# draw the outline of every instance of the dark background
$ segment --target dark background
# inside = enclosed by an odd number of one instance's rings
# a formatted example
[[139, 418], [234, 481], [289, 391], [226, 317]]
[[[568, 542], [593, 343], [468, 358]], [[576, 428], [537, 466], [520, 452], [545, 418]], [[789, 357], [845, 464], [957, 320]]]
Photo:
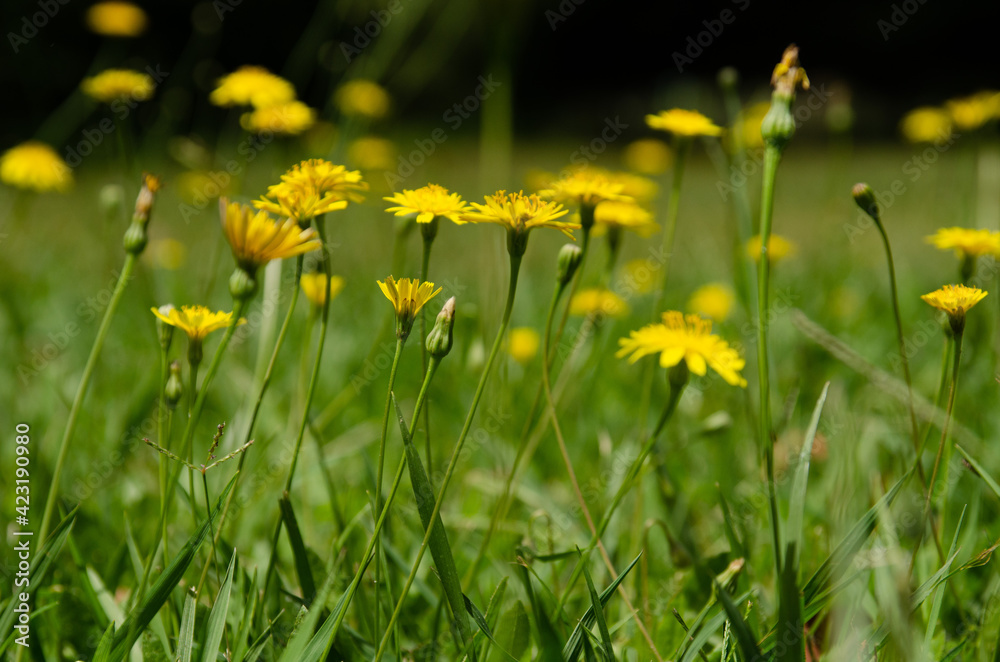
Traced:
[[[712, 109], [715, 75], [722, 66], [733, 65], [741, 71], [744, 96], [765, 94], [768, 75], [787, 43], [796, 42], [813, 83], [846, 86], [857, 116], [856, 133], [860, 138], [892, 135], [900, 116], [911, 107], [1000, 86], [999, 3], [926, 1], [845, 3], [783, 3], [748, 0], [698, 3], [652, 2], [616, 3], [596, 0], [523, 0], [505, 3], [468, 0], [395, 0], [398, 12], [349, 66], [339, 47], [373, 19], [370, 12], [388, 9], [389, 1], [339, 2], [220, 0], [213, 2], [142, 2], [152, 21], [145, 35], [133, 40], [106, 39], [87, 32], [83, 21], [89, 0], [69, 0], [14, 54], [9, 33], [24, 34], [24, 20], [42, 11], [39, 1], [18, 0], [1, 5], [4, 42], [0, 47], [0, 76], [6, 102], [0, 108], [0, 147], [34, 136], [54, 141], [87, 122], [87, 110], [76, 92], [81, 78], [106, 67], [159, 65], [172, 75], [157, 92], [162, 107], [143, 109], [146, 114], [167, 112], [172, 131], [207, 131], [221, 124], [226, 114], [207, 105], [207, 93], [216, 77], [243, 64], [261, 64], [292, 79], [304, 101], [322, 109], [335, 85], [346, 76], [371, 75], [387, 86], [396, 100], [396, 117], [411, 122], [435, 121], [448, 106], [473, 91], [478, 76], [492, 73], [512, 83], [516, 134], [525, 138], [545, 132], [571, 133], [578, 118], [621, 111], [622, 105], [649, 110], [667, 102]], [[679, 74], [674, 52], [694, 56]], [[723, 11], [732, 12], [729, 25], [718, 22]], [[59, 0], [40, 0], [52, 8]]]

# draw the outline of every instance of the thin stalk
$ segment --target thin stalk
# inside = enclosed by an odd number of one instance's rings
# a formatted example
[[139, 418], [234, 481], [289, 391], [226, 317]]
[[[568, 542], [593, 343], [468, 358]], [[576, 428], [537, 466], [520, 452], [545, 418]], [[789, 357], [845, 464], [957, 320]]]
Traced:
[[[157, 443], [169, 450], [169, 443], [163, 436], [164, 420], [163, 411], [168, 410], [165, 401], [165, 392], [168, 370], [168, 362], [167, 349], [160, 345], [160, 372], [159, 409], [156, 422], [157, 426]], [[165, 455], [159, 455], [158, 474], [161, 518], [163, 522], [161, 533], [164, 558], [167, 558], [167, 534], [166, 519], [163, 515], [166, 508], [166, 459]]]
[[[197, 398], [197, 378], [200, 362], [199, 360], [190, 360], [189, 365], [189, 389], [188, 412], [189, 420], [192, 415], [193, 409], [193, 404]], [[189, 500], [193, 522], [197, 523], [196, 500], [194, 488], [194, 478], [193, 473], [189, 472], [188, 475]], [[186, 457], [182, 456], [188, 463], [193, 464], [193, 445], [188, 444]]]
[[[422, 232], [423, 240], [423, 248], [419, 281], [425, 283], [428, 277], [430, 255], [434, 237]], [[422, 372], [426, 375], [428, 363], [428, 353], [426, 347], [426, 320], [425, 311], [422, 307], [419, 312], [421, 357]], [[432, 448], [429, 418], [429, 408], [424, 408], [425, 447], [426, 465], [429, 471], [433, 471], [432, 458]], [[438, 223], [436, 217], [431, 223]]]
[[43, 513], [42, 521], [38, 534], [39, 545], [43, 544], [49, 531], [58, 496], [62, 470], [84, 398], [105, 341], [112, 319], [136, 264], [137, 254], [127, 253], [124, 263], [110, 301], [101, 322], [70, 409], [69, 416], [60, 445], [52, 475]]
[[211, 504], [208, 487], [207, 474], [203, 467], [201, 473], [205, 498], [206, 512], [207, 521], [210, 523], [210, 532], [212, 543], [210, 550], [211, 559], [216, 571], [217, 577], [221, 578], [216, 552], [215, 534], [214, 527], [215, 525], [211, 517]]

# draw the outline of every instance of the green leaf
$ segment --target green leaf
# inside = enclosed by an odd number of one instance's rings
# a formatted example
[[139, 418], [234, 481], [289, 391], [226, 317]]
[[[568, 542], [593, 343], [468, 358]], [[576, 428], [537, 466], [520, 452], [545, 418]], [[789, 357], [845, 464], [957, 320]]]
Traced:
[[102, 636], [99, 642], [93, 658], [91, 662], [108, 662], [114, 635], [114, 622], [111, 622], [107, 627]]
[[185, 602], [178, 639], [176, 658], [179, 662], [191, 662], [192, 658], [195, 626], [195, 617], [197, 606], [195, 597], [189, 592], [186, 597]]
[[540, 652], [539, 659], [547, 661], [560, 659], [561, 646], [559, 636], [556, 631], [548, 616], [547, 611], [535, 592], [531, 580], [531, 574], [528, 567], [521, 565], [521, 577], [535, 616], [535, 624], [538, 644]]
[[1000, 487], [990, 474], [962, 447], [956, 444], [955, 447], [970, 465], [974, 471], [989, 487], [996, 497], [1000, 498]]
[[233, 653], [233, 658], [234, 662], [244, 662], [247, 655], [249, 637], [258, 597], [256, 588], [257, 582], [257, 572], [256, 568], [251, 578], [247, 593], [248, 600], [244, 607], [236, 639], [235, 649]]
[[[703, 612], [704, 616], [703, 625], [692, 624], [691, 639], [679, 662], [692, 662], [700, 653], [702, 649], [724, 624], [727, 620], [727, 612], [722, 609], [710, 617], [706, 616], [709, 612], [718, 602], [718, 597], [708, 605]], [[748, 591], [736, 599], [736, 603], [742, 603], [750, 599], [752, 593]]]
[[[563, 649], [563, 660], [576, 660], [582, 650], [584, 631], [592, 627], [596, 619], [596, 613], [592, 604], [583, 615]], [[600, 604], [604, 606], [632, 568], [636, 565], [641, 557], [641, 552], [633, 560], [600, 595]]]
[[280, 659], [294, 662], [320, 659], [326, 643], [326, 638], [320, 639], [319, 632], [315, 637], [313, 634], [320, 617], [332, 592], [337, 575], [338, 564], [332, 568], [320, 589], [316, 599], [309, 608], [308, 612], [295, 629]]
[[486, 618], [482, 613], [467, 596], [463, 595], [465, 602], [467, 611], [480, 630], [487, 638], [490, 642], [496, 645], [499, 650], [513, 661], [517, 662], [517, 660], [504, 650], [495, 639]]
[[206, 635], [203, 643], [202, 662], [216, 662], [221, 642], [225, 631], [230, 599], [232, 579], [237, 557], [236, 551], [234, 550], [227, 572], [226, 578], [220, 589], [207, 620]]
[[495, 630], [498, 644], [513, 657], [518, 660], [522, 658], [530, 642], [530, 624], [527, 614], [521, 601], [517, 600], [512, 607], [502, 615]]
[[[583, 568], [583, 572], [588, 588], [591, 600], [592, 609], [595, 615], [598, 626], [600, 632], [602, 645], [607, 659], [612, 662], [617, 662], [603, 609], [604, 605], [599, 596], [594, 585], [592, 578], [588, 569], [584, 563]], [[580, 555], [581, 563], [584, 559], [582, 553], [578, 548], [577, 550]]]
[[802, 532], [807, 488], [812, 450], [817, 432], [822, 412], [828, 393], [830, 382], [826, 382], [815, 406], [794, 471], [789, 499], [789, 509], [785, 527], [786, 547], [794, 546], [794, 564], [797, 568], [802, 546]]
[[316, 594], [315, 582], [313, 577], [309, 559], [291, 502], [286, 492], [279, 501], [280, 508], [285, 524], [293, 554], [296, 570], [303, 595], [303, 600], [306, 606], [310, 606]]

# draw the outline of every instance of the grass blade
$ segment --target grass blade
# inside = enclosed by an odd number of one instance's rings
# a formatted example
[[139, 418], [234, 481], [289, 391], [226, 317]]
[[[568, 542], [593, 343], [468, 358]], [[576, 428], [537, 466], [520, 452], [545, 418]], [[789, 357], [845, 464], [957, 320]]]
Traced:
[[[616, 659], [609, 631], [603, 610], [604, 606], [599, 597], [588, 569], [584, 563], [583, 568], [583, 572], [591, 599], [591, 603], [596, 619], [601, 636], [601, 639], [606, 658], [612, 662], [616, 662]], [[577, 550], [580, 555], [581, 564], [584, 560], [583, 555], [579, 548]]]
[[297, 574], [303, 595], [303, 600], [306, 606], [310, 606], [316, 595], [316, 588], [308, 556], [292, 505], [286, 492], [279, 501], [281, 511], [292, 550]]
[[221, 642], [225, 631], [230, 599], [232, 579], [237, 557], [235, 549], [227, 571], [226, 579], [220, 589], [207, 621], [206, 634], [203, 644], [202, 662], [216, 662]]
[[175, 659], [179, 662], [191, 662], [192, 658], [195, 624], [196, 602], [194, 596], [189, 593], [186, 598], [179, 632], [177, 650]]
[[[583, 615], [563, 649], [563, 660], [575, 660], [581, 651], [583, 643], [583, 631], [593, 626], [596, 618], [596, 613], [592, 605]], [[636, 556], [633, 560], [619, 575], [600, 595], [600, 602], [602, 606], [606, 605], [612, 595], [631, 570], [638, 562], [642, 554]]]
[[114, 624], [113, 622], [108, 625], [99, 642], [93, 658], [91, 662], [108, 662], [114, 635]]

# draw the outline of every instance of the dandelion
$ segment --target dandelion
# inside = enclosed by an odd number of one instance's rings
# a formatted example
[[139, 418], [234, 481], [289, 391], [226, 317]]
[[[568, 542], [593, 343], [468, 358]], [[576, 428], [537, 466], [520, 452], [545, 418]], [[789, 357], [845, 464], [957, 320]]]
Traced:
[[209, 99], [212, 104], [224, 107], [239, 105], [250, 105], [256, 108], [261, 108], [290, 102], [295, 99], [295, 90], [290, 82], [272, 73], [263, 67], [247, 65], [230, 74], [224, 76], [217, 81], [216, 87], [211, 93]]
[[[794, 254], [797, 250], [797, 245], [790, 240], [780, 235], [775, 234], [771, 234], [769, 239], [768, 250], [769, 263], [773, 264], [781, 260]], [[759, 262], [761, 253], [761, 239], [760, 235], [755, 235], [748, 240], [746, 248], [748, 256]]]
[[396, 205], [385, 209], [396, 216], [403, 216], [415, 214], [417, 223], [428, 224], [437, 218], [446, 218], [457, 224], [464, 224], [461, 215], [474, 210], [456, 193], [451, 193], [445, 188], [436, 184], [430, 184], [414, 190], [403, 190], [383, 199]]
[[622, 298], [606, 288], [588, 288], [577, 293], [570, 300], [569, 309], [570, 315], [583, 316], [597, 316], [617, 318], [621, 318], [627, 315], [629, 311], [628, 305]]
[[921, 107], [908, 112], [900, 122], [900, 130], [906, 140], [912, 143], [931, 142], [938, 141], [951, 135], [952, 131], [952, 121], [949, 113], [939, 108], [931, 107]]
[[[156, 317], [171, 326], [180, 329], [186, 333], [190, 341], [200, 342], [211, 332], [228, 327], [232, 320], [233, 314], [221, 311], [213, 312], [205, 306], [199, 305], [185, 305], [179, 309], [172, 306], [167, 306], [160, 308], [154, 307], [150, 309]], [[245, 324], [246, 320], [241, 318], [236, 324]]]
[[461, 221], [477, 223], [484, 222], [497, 224], [506, 228], [508, 237], [508, 251], [512, 257], [520, 258], [526, 248], [528, 233], [534, 228], [550, 228], [557, 229], [573, 239], [572, 230], [580, 228], [580, 224], [555, 220], [566, 215], [568, 211], [559, 203], [543, 201], [537, 194], [525, 196], [523, 192], [511, 193], [501, 190], [492, 195], [485, 196], [485, 204], [471, 203], [475, 211], [467, 212], [460, 217]]
[[145, 31], [148, 22], [146, 13], [139, 7], [129, 2], [117, 1], [97, 2], [86, 11], [86, 24], [91, 31], [99, 35], [117, 37], [136, 37]]
[[55, 191], [64, 192], [72, 186], [73, 180], [71, 170], [55, 150], [43, 143], [36, 141], [27, 141], [9, 149], [0, 156], [0, 181], [17, 188], [40, 192]]
[[86, 95], [101, 103], [110, 104], [118, 100], [137, 101], [145, 101], [152, 97], [155, 87], [153, 79], [147, 74], [132, 70], [122, 69], [108, 69], [93, 77], [85, 78], [81, 84], [81, 88]]
[[942, 250], [954, 250], [956, 257], [962, 259], [979, 257], [985, 255], [1000, 255], [1000, 232], [983, 229], [969, 229], [957, 227], [940, 228], [935, 234], [926, 237], [925, 241]]
[[631, 230], [643, 237], [649, 237], [660, 228], [653, 220], [653, 216], [650, 212], [634, 202], [606, 201], [597, 205], [595, 211], [595, 221], [598, 227], [610, 230]]
[[669, 170], [673, 160], [673, 155], [669, 146], [664, 142], [658, 139], [644, 138], [629, 143], [624, 149], [623, 160], [627, 168], [634, 172], [645, 175], [660, 175]]
[[612, 200], [621, 201], [631, 201], [630, 197], [622, 193], [624, 185], [615, 181], [605, 172], [592, 168], [585, 167], [574, 171], [550, 183], [547, 188], [537, 192], [540, 197], [563, 203], [573, 203], [582, 206], [594, 207], [601, 202]]
[[328, 280], [326, 274], [322, 273], [309, 273], [302, 275], [300, 282], [302, 290], [311, 303], [315, 308], [319, 308], [325, 303], [328, 291], [330, 296], [331, 300], [337, 296], [344, 286], [344, 279], [338, 276], [334, 276], [329, 279], [329, 288], [327, 284]]
[[731, 288], [721, 283], [709, 283], [695, 290], [688, 301], [687, 307], [690, 312], [698, 314], [720, 323], [729, 317], [736, 298]]
[[240, 119], [240, 124], [246, 131], [257, 134], [267, 132], [283, 135], [299, 135], [313, 126], [316, 120], [316, 111], [300, 101], [293, 100], [286, 102], [257, 108], [251, 112], [243, 114]]
[[373, 81], [364, 79], [355, 79], [342, 85], [334, 94], [334, 101], [341, 113], [347, 116], [360, 116], [372, 119], [380, 119], [388, 114], [391, 103], [389, 95], [384, 88]]
[[351, 142], [347, 148], [347, 160], [362, 170], [391, 170], [395, 168], [398, 152], [396, 145], [390, 140], [373, 136], [364, 136]]
[[965, 313], [987, 296], [987, 292], [975, 287], [968, 287], [961, 284], [956, 285], [946, 285], [936, 291], [920, 296], [926, 303], [948, 314], [953, 326], [957, 323], [964, 324]]
[[534, 329], [530, 327], [517, 327], [510, 330], [507, 352], [517, 362], [522, 365], [526, 365], [532, 361], [537, 354], [540, 346], [540, 337], [538, 332]]
[[994, 91], [983, 91], [966, 97], [949, 100], [945, 104], [945, 108], [955, 126], [960, 130], [969, 131], [978, 129], [996, 118], [1000, 112], [1000, 92]]
[[259, 200], [252, 202], [256, 208], [282, 216], [293, 218], [304, 226], [310, 219], [329, 212], [346, 208], [349, 202], [361, 202], [364, 198], [359, 192], [368, 189], [368, 184], [364, 182], [359, 171], [349, 171], [344, 165], [336, 165], [321, 159], [311, 159], [295, 165], [281, 176], [281, 183], [268, 187], [268, 192]]
[[397, 324], [397, 338], [402, 340], [408, 337], [417, 314], [428, 301], [441, 292], [442, 288], [434, 289], [434, 284], [430, 282], [421, 282], [417, 279], [403, 278], [397, 281], [390, 275], [384, 281], [377, 281], [380, 289], [393, 305], [395, 312]]
[[672, 368], [683, 360], [690, 372], [703, 377], [708, 366], [730, 384], [746, 388], [747, 382], [738, 372], [745, 367], [745, 360], [724, 340], [712, 333], [712, 322], [697, 315], [690, 314], [686, 316], [678, 311], [668, 311], [662, 315], [662, 323], [648, 325], [619, 340], [621, 347], [616, 356], [620, 358], [629, 356], [630, 364], [649, 354], [660, 354], [659, 363], [662, 368]]
[[683, 138], [689, 138], [702, 136], [715, 137], [722, 135], [723, 129], [715, 124], [706, 116], [696, 111], [681, 109], [674, 109], [661, 111], [657, 114], [647, 114], [645, 120], [647, 125], [651, 128], [668, 132]]

